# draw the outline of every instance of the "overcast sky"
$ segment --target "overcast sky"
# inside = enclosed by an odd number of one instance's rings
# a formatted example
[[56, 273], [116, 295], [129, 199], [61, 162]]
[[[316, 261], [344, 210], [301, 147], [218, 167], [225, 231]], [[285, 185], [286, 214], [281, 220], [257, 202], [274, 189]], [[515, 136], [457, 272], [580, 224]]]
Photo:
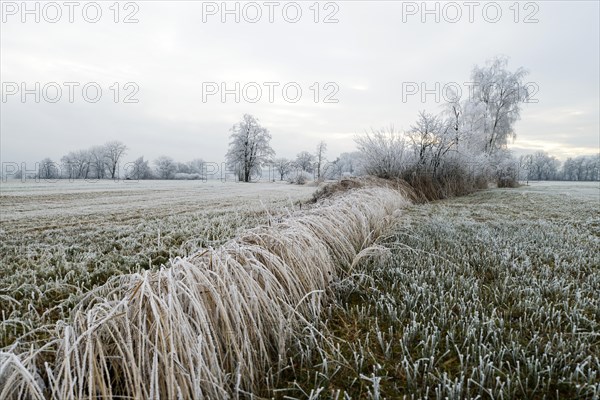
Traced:
[[[151, 160], [165, 154], [182, 161], [198, 158], [221, 163], [227, 149], [229, 130], [246, 112], [254, 115], [272, 132], [272, 145], [279, 156], [293, 157], [301, 150], [313, 151], [321, 139], [329, 145], [328, 157], [333, 158], [342, 152], [354, 150], [354, 137], [368, 129], [391, 125], [408, 130], [420, 110], [441, 112], [445, 84], [463, 85], [466, 96], [471, 68], [497, 55], [509, 56], [509, 68], [526, 67], [536, 103], [525, 104], [517, 127], [517, 139], [511, 146], [519, 153], [546, 150], [561, 158], [600, 151], [599, 92], [599, 2], [562, 1], [530, 2], [514, 6], [512, 2], [428, 3], [429, 15], [423, 12], [422, 2], [378, 1], [297, 2], [237, 3], [239, 22], [235, 22], [235, 2], [227, 2], [232, 14], [223, 14], [222, 2], [178, 1], [136, 1], [110, 8], [114, 2], [78, 3], [72, 9], [62, 3], [27, 3], [32, 13], [25, 13], [20, 2], [2, 2], [0, 67], [3, 92], [1, 107], [1, 157], [3, 162], [33, 162], [49, 156], [57, 162], [66, 152], [117, 139], [129, 146], [128, 161], [142, 155]], [[221, 82], [232, 92], [221, 101]], [[235, 101], [235, 82], [240, 82], [239, 103]], [[22, 88], [32, 91], [22, 102]], [[420, 89], [429, 90], [423, 102]], [[59, 87], [63, 96], [54, 103]], [[97, 8], [103, 13], [95, 24]], [[87, 99], [81, 90], [86, 83]], [[259, 87], [263, 97], [256, 101]], [[70, 103], [69, 86], [74, 92]], [[440, 90], [436, 99], [436, 82]]]

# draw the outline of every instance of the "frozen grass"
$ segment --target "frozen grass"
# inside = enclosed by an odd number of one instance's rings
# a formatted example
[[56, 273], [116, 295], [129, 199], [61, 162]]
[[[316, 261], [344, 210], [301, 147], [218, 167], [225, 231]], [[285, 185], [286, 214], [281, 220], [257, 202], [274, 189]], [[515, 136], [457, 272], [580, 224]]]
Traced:
[[278, 398], [360, 398], [455, 399], [478, 398], [513, 399], [598, 399], [600, 395], [600, 193], [597, 183], [568, 185], [536, 183], [519, 189], [495, 189], [456, 199], [408, 207], [397, 222], [395, 233], [379, 241], [384, 248], [365, 257], [353, 268], [350, 276], [335, 283], [336, 301], [324, 309], [321, 322], [295, 339], [276, 389], [265, 391], [266, 395]]
[[[357, 187], [348, 194], [324, 198], [317, 207], [287, 216], [284, 212], [261, 216], [262, 226], [251, 230], [226, 231], [236, 238], [175, 259], [167, 265], [117, 276], [77, 300], [77, 308], [63, 302], [65, 322], [39, 329], [43, 334], [26, 336], [0, 354], [0, 398], [257, 398], [451, 398], [568, 398], [597, 399], [600, 395], [600, 254], [600, 193], [597, 184], [552, 184], [537, 183], [517, 189], [491, 190], [448, 201], [412, 206], [390, 188]], [[14, 320], [4, 320], [4, 326], [24, 322], [16, 312]], [[15, 301], [5, 294], [0, 300], [10, 305]], [[33, 301], [45, 291], [34, 289]], [[160, 200], [152, 208], [160, 210]]]
[[22, 334], [31, 333], [28, 339], [45, 338], [44, 331], [37, 328], [66, 318], [85, 292], [105, 283], [112, 276], [158, 269], [162, 264], [166, 265], [171, 257], [188, 255], [202, 247], [217, 246], [246, 229], [268, 223], [270, 219], [285, 215], [298, 208], [297, 202], [309, 199], [315, 188], [280, 184], [261, 183], [249, 185], [216, 182], [152, 181], [138, 183], [105, 181], [93, 183], [61, 181], [57, 183], [9, 182], [0, 185], [0, 318], [0, 348], [10, 345]]
[[279, 367], [283, 366], [289, 342], [299, 330], [318, 322], [331, 282], [340, 280], [358, 259], [371, 251], [370, 244], [381, 235], [395, 218], [394, 212], [408, 204], [406, 191], [371, 187], [323, 201], [314, 209], [274, 221], [240, 235], [217, 248], [207, 248], [183, 258], [174, 258], [169, 266], [157, 270], [117, 276], [90, 292], [78, 305], [66, 322], [47, 329], [48, 341], [42, 345], [33, 345], [28, 349], [18, 343], [0, 356], [0, 397], [35, 398], [43, 395], [63, 399], [95, 397], [116, 398], [213, 398], [242, 397], [272, 385], [277, 376], [272, 361], [279, 360]]

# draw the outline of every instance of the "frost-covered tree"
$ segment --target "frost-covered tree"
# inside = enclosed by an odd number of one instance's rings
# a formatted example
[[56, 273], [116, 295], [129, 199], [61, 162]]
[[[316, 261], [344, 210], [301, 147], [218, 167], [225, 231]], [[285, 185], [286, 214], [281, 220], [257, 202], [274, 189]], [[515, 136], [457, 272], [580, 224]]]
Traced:
[[574, 181], [579, 180], [578, 177], [578, 171], [577, 164], [576, 160], [572, 158], [568, 158], [563, 164], [561, 174], [561, 178], [564, 180], [570, 181]]
[[569, 158], [563, 163], [561, 174], [561, 178], [565, 180], [576, 181], [588, 181], [599, 180], [600, 162], [600, 153], [599, 155], [585, 156], [580, 156], [573, 158]]
[[273, 166], [275, 170], [280, 177], [280, 179], [282, 182], [291, 171], [292, 169], [292, 162], [289, 160], [285, 158], [275, 158], [272, 163]]
[[295, 162], [296, 167], [305, 172], [312, 173], [314, 170], [315, 163], [315, 159], [314, 155], [307, 151], [302, 151], [297, 154]]
[[317, 146], [315, 154], [315, 165], [316, 169], [317, 179], [321, 179], [322, 175], [322, 168], [325, 161], [325, 154], [327, 149], [327, 145], [324, 141], [320, 141]]
[[63, 165], [64, 177], [71, 179], [88, 179], [91, 170], [92, 158], [89, 150], [79, 150], [75, 151], [71, 151], [60, 159]]
[[362, 174], [362, 164], [361, 159], [362, 157], [360, 151], [356, 151], [352, 152], [345, 152], [339, 155], [339, 162], [341, 170], [342, 175], [353, 176], [357, 176]]
[[177, 169], [176, 164], [172, 157], [165, 156], [161, 156], [155, 160], [154, 163], [156, 167], [156, 172], [159, 179], [172, 179]]
[[519, 159], [519, 165], [522, 172], [521, 176], [524, 176], [526, 180], [526, 184], [530, 183], [529, 182], [531, 172], [530, 172], [533, 166], [533, 156], [530, 154], [526, 155], [522, 155]]
[[187, 163], [190, 173], [203, 175], [204, 173], [205, 162], [203, 159], [197, 158]]
[[189, 164], [187, 163], [181, 162], [177, 162], [175, 163], [176, 167], [176, 173], [189, 174], [191, 173], [191, 169]]
[[253, 173], [259, 172], [263, 164], [269, 160], [269, 158], [275, 154], [270, 145], [271, 136], [268, 130], [260, 125], [259, 121], [253, 115], [245, 114], [241, 122], [234, 125], [231, 130], [229, 149], [226, 155], [227, 165], [238, 173], [238, 180], [246, 182], [250, 182]]
[[553, 180], [557, 178], [558, 169], [560, 165], [559, 160], [554, 157], [543, 151], [538, 151], [532, 155], [532, 163], [530, 171], [529, 170], [531, 179], [538, 180]]
[[442, 114], [434, 115], [424, 111], [420, 112], [417, 121], [405, 132], [397, 132], [392, 129], [370, 132], [356, 139], [364, 165], [364, 172], [384, 178], [400, 177], [410, 182], [430, 199], [466, 193], [475, 188], [484, 187], [487, 182], [494, 180], [501, 186], [516, 186], [519, 169], [519, 165], [507, 148], [508, 140], [515, 137], [514, 124], [519, 119], [521, 106], [528, 97], [526, 85], [523, 81], [527, 73], [522, 67], [512, 72], [507, 69], [507, 58], [497, 57], [482, 67], [476, 66], [471, 73], [472, 86], [468, 98], [461, 98], [455, 93], [451, 94]]
[[147, 160], [144, 160], [143, 156], [137, 159], [132, 163], [131, 167], [128, 172], [128, 178], [136, 180], [147, 179], [151, 179], [153, 176], [152, 171]]
[[446, 122], [448, 125], [452, 134], [454, 143], [458, 146], [461, 141], [461, 137], [464, 133], [464, 130], [462, 129], [464, 112], [463, 106], [457, 93], [451, 91], [448, 103], [446, 103], [445, 108], [443, 112], [446, 118]]
[[176, 162], [175, 165], [174, 179], [185, 180], [205, 179], [204, 168], [204, 161], [201, 159], [195, 159], [187, 162]]
[[324, 170], [323, 174], [324, 178], [329, 179], [341, 179], [343, 174], [343, 165], [339, 156], [334, 160], [326, 164]]
[[419, 165], [425, 165], [430, 158], [434, 147], [443, 128], [443, 123], [437, 116], [421, 111], [415, 124], [411, 126], [410, 130], [407, 132], [407, 136], [411, 143], [418, 161], [417, 161]]
[[459, 143], [456, 116], [444, 120], [442, 116], [438, 116], [422, 111], [421, 111], [415, 124], [413, 124], [407, 134], [417, 158], [417, 170], [426, 170], [436, 176], [446, 154]]
[[581, 176], [581, 180], [594, 181], [600, 181], [600, 154], [596, 154], [598, 155], [581, 156], [582, 160], [582, 169], [583, 173]]
[[39, 170], [38, 177], [41, 179], [56, 179], [60, 177], [60, 170], [57, 164], [49, 158], [45, 158], [40, 162], [39, 166]]
[[528, 91], [524, 81], [527, 72], [524, 68], [519, 68], [512, 72], [507, 69], [508, 59], [504, 57], [496, 57], [482, 67], [476, 66], [471, 73], [473, 89], [468, 100], [471, 104], [467, 109], [473, 113], [473, 122], [477, 123], [483, 151], [490, 156], [498, 150], [506, 147], [508, 140], [515, 138], [514, 124], [520, 117], [521, 104], [528, 99]]
[[122, 142], [118, 141], [107, 142], [104, 146], [105, 152], [105, 156], [107, 168], [110, 175], [111, 179], [116, 179], [118, 172], [118, 168], [119, 162], [126, 152], [127, 148]]
[[89, 151], [90, 153], [90, 161], [92, 172], [97, 179], [102, 179], [106, 177], [107, 163], [108, 162], [107, 155], [108, 151], [106, 146], [92, 146]]
[[116, 141], [112, 141], [100, 146], [96, 145], [84, 150], [71, 151], [60, 159], [63, 165], [62, 172], [63, 177], [71, 179], [103, 179], [107, 177], [107, 172], [113, 179], [118, 178], [118, 169], [119, 163], [126, 152], [127, 148], [122, 142]]
[[494, 154], [495, 156], [494, 160], [496, 164], [494, 169], [495, 171], [495, 179], [498, 187], [518, 187], [519, 175], [519, 162], [513, 155], [511, 151], [507, 150], [500, 150]]

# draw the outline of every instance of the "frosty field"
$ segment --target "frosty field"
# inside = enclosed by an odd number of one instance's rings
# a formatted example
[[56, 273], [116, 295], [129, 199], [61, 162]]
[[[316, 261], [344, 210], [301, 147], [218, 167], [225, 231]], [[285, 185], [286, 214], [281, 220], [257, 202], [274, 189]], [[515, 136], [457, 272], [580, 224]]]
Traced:
[[298, 339], [290, 354], [287, 377], [276, 392], [293, 398], [408, 398], [460, 399], [473, 398], [517, 399], [599, 399], [600, 392], [600, 187], [594, 183], [532, 182], [527, 188], [487, 190], [463, 197], [406, 208], [391, 234], [379, 241], [387, 250], [357, 265], [351, 276], [337, 284], [337, 300], [325, 312], [325, 322]]
[[246, 185], [235, 183], [186, 181], [104, 182], [60, 181], [56, 183], [35, 182], [31, 180], [24, 183], [17, 181], [2, 182], [0, 193], [0, 319], [0, 348], [11, 344], [17, 336], [66, 316], [65, 311], [77, 302], [77, 296], [102, 283], [115, 274], [134, 272], [167, 263], [171, 256], [184, 256], [200, 247], [217, 246], [244, 229], [267, 223], [269, 218], [298, 208], [297, 201], [309, 199], [314, 187], [272, 183]]
[[[309, 200], [316, 187], [273, 183], [248, 184], [151, 181], [144, 183], [3, 183], [0, 193], [0, 349], [15, 354], [43, 346], [48, 339], [58, 337], [56, 344], [18, 364], [0, 358], [0, 393], [3, 385], [2, 374], [23, 368], [32, 371], [46, 360], [52, 368], [11, 381], [17, 398], [35, 397], [37, 389], [47, 397], [66, 398], [131, 396], [139, 398], [174, 397], [250, 397], [248, 392], [268, 398], [454, 398], [566, 398], [597, 399], [600, 394], [600, 194], [598, 183], [531, 183], [526, 188], [485, 190], [463, 197], [424, 204], [409, 204], [400, 193], [378, 187], [356, 188], [310, 207], [298, 203]], [[53, 376], [51, 392], [46, 384], [31, 389], [46, 374]], [[85, 294], [109, 281], [108, 288], [83, 301]], [[58, 319], [73, 324], [73, 328], [50, 328]], [[207, 341], [216, 350], [194, 350]], [[211, 332], [204, 339], [198, 334], [185, 336], [194, 331]], [[224, 249], [197, 253], [201, 248]]]

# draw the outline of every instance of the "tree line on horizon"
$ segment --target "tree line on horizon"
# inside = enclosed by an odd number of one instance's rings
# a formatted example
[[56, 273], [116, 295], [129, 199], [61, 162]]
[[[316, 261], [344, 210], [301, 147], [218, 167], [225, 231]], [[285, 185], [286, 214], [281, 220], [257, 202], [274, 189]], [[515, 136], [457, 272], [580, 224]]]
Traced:
[[[252, 177], [264, 173], [264, 168], [270, 169], [270, 177], [276, 180], [298, 183], [321, 179], [332, 180], [365, 175], [361, 153], [357, 151], [343, 153], [331, 161], [326, 156], [326, 142], [319, 142], [315, 152], [303, 151], [299, 152], [294, 159], [277, 157], [266, 160]], [[61, 163], [57, 163], [48, 158], [41, 160], [36, 173], [30, 173], [28, 177], [48, 180], [61, 179], [85, 179], [89, 180], [108, 179], [121, 179], [119, 166], [128, 148], [120, 142], [110, 142], [102, 146], [93, 146], [87, 150], [72, 151], [61, 158]], [[521, 156], [518, 163], [519, 172], [517, 177], [522, 181], [600, 181], [600, 154], [569, 157], [563, 162], [543, 150], [534, 153]], [[195, 180], [210, 179], [213, 168], [207, 168], [207, 163], [200, 158], [185, 162], [179, 162], [168, 156], [161, 156], [151, 162], [142, 156], [127, 164], [124, 174], [124, 179], [141, 180], [162, 179], [185, 180]], [[23, 175], [18, 171], [12, 174], [12, 178], [21, 179]], [[103, 159], [102, 147], [106, 150]], [[237, 168], [233, 168], [234, 175]]]
[[[45, 158], [39, 162], [34, 172], [26, 172], [26, 177], [47, 180], [69, 179], [96, 180], [108, 179], [149, 180], [155, 179], [168, 180], [197, 180], [210, 179], [212, 175], [219, 177], [226, 173], [241, 181], [249, 181], [263, 174], [265, 168], [269, 171], [269, 175], [273, 180], [288, 181], [296, 183], [303, 183], [310, 180], [338, 179], [344, 176], [359, 176], [360, 155], [356, 152], [345, 152], [330, 162], [326, 156], [327, 145], [324, 141], [318, 142], [315, 152], [300, 151], [294, 160], [282, 157], [258, 158], [247, 171], [248, 175], [244, 176], [243, 164], [227, 162], [228, 171], [219, 171], [220, 165], [214, 162], [207, 162], [200, 158], [185, 162], [176, 161], [173, 157], [162, 155], [151, 162], [142, 156], [130, 162], [123, 162], [129, 148], [121, 141], [111, 141], [101, 145], [95, 145], [88, 149], [71, 151], [62, 157], [58, 163], [49, 158]], [[17, 169], [10, 177], [20, 179], [24, 175]], [[256, 123], [259, 123], [253, 116], [247, 116]], [[274, 156], [272, 149], [269, 153]]]
[[[501, 187], [517, 185], [519, 180], [560, 180], [593, 181], [600, 180], [600, 154], [568, 158], [562, 165], [558, 159], [542, 151], [517, 158], [506, 145], [517, 137], [513, 126], [519, 118], [522, 105], [527, 102], [528, 89], [524, 81], [527, 71], [521, 67], [512, 72], [508, 68], [508, 58], [496, 57], [482, 66], [475, 66], [471, 72], [471, 81], [478, 83], [468, 98], [462, 100], [459, 95], [450, 96], [442, 112], [436, 115], [423, 110], [407, 131], [399, 132], [393, 126], [364, 133], [354, 138], [358, 151], [343, 153], [331, 161], [327, 157], [327, 145], [323, 140], [318, 143], [314, 152], [300, 151], [294, 160], [277, 156], [270, 144], [272, 134], [252, 115], [246, 114], [231, 129], [229, 148], [225, 156], [227, 172], [240, 182], [252, 182], [265, 168], [269, 169], [269, 179], [302, 183], [311, 180], [340, 179], [346, 176], [372, 175], [384, 178], [401, 178], [416, 186], [427, 186], [441, 197], [466, 192], [494, 181]], [[60, 165], [49, 158], [42, 160], [34, 176], [40, 179], [120, 179], [123, 171], [123, 179], [207, 179], [209, 174], [208, 163], [201, 159], [179, 162], [168, 156], [160, 156], [151, 163], [142, 156], [128, 163], [122, 172], [120, 167], [128, 148], [121, 141], [113, 141], [84, 150], [71, 151], [61, 158]], [[23, 174], [17, 170], [11, 175], [20, 179]]]

